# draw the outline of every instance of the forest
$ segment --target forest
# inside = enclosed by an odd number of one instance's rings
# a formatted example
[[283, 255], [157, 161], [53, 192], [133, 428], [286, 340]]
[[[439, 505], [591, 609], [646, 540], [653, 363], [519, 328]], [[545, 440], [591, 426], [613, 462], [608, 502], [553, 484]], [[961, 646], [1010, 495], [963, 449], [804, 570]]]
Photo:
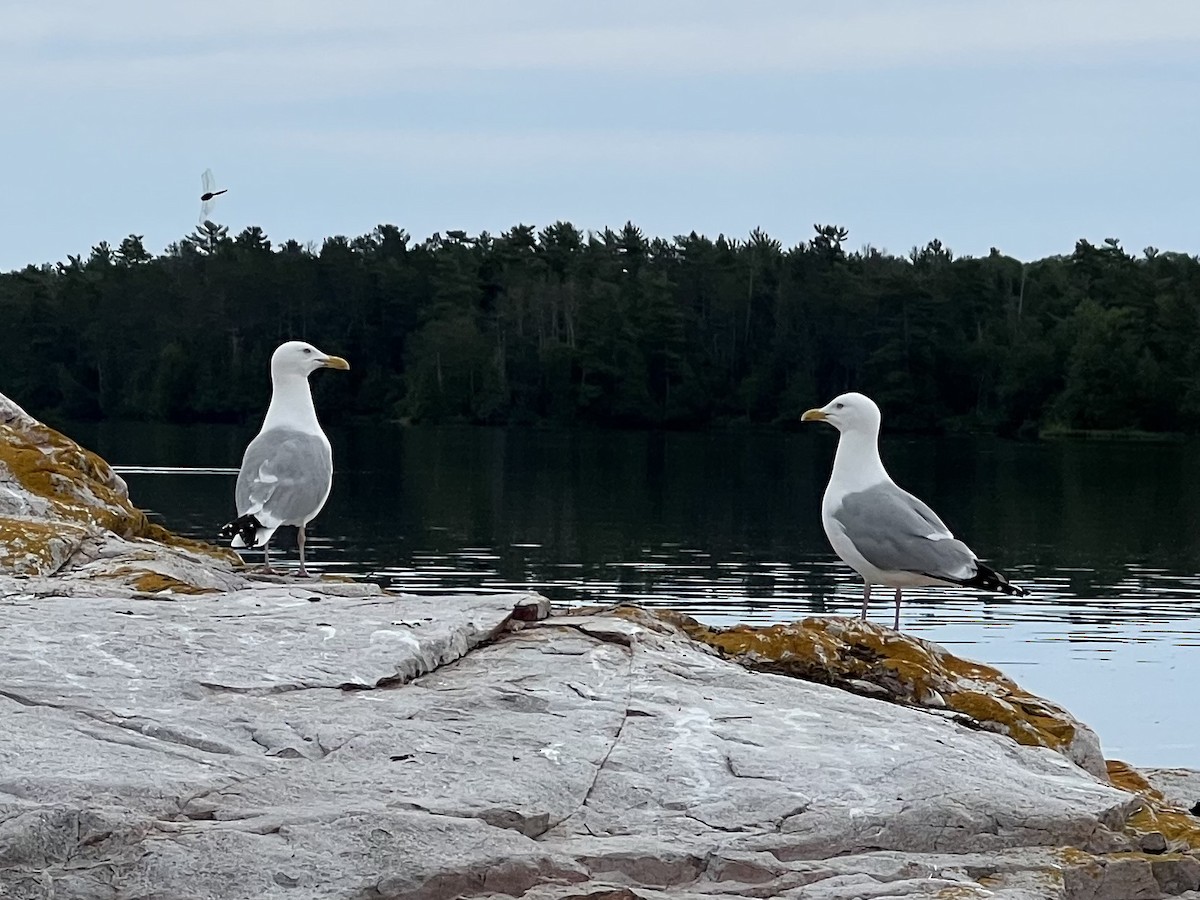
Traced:
[[417, 241], [400, 227], [381, 225], [362, 237], [329, 237], [320, 246], [273, 242], [256, 226], [231, 237], [226, 227], [208, 222], [155, 257], [136, 234], [60, 262], [0, 274], [0, 390], [37, 416], [59, 419], [133, 419], [247, 422], [262, 416], [270, 391], [268, 357], [282, 340], [301, 338], [351, 361], [348, 377], [312, 377], [322, 418], [370, 417], [419, 422], [689, 429], [734, 425], [792, 425], [803, 411], [851, 388], [877, 399], [890, 429], [1035, 437], [1049, 428], [1200, 432], [1200, 257], [1148, 248], [1134, 256], [1112, 238], [1097, 246], [1080, 239], [1070, 253], [1025, 263], [993, 249], [987, 257], [957, 257], [937, 239], [904, 255], [848, 247], [847, 228], [816, 224], [811, 240], [788, 249], [758, 229], [744, 239], [690, 235], [651, 239], [635, 226], [586, 232], [562, 221], [541, 229], [520, 224], [497, 236], [450, 231]]

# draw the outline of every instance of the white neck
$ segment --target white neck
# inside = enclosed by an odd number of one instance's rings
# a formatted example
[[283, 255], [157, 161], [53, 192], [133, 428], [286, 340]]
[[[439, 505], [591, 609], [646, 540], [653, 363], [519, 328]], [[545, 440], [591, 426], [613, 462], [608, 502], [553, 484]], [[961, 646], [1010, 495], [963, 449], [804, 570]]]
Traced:
[[286, 428], [310, 434], [322, 434], [315, 411], [307, 377], [297, 373], [286, 373], [272, 376], [273, 386], [272, 397], [262, 427], [263, 431], [274, 428]]
[[842, 493], [852, 493], [890, 480], [879, 454], [877, 443], [878, 433], [857, 432], [840, 434], [829, 485], [837, 484]]

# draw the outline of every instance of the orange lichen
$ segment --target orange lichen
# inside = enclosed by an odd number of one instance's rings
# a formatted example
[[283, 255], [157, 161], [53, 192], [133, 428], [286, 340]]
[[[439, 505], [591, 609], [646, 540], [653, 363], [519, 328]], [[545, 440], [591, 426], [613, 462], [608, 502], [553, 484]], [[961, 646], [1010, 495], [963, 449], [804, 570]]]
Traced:
[[1068, 745], [1075, 736], [1075, 727], [1065, 716], [1064, 712], [1048, 706], [1038, 698], [1027, 698], [1009, 694], [1008, 699], [980, 691], [965, 690], [950, 693], [946, 698], [947, 706], [980, 722], [993, 722], [1003, 725], [1006, 733], [1023, 745], [1060, 748]]
[[51, 569], [68, 557], [84, 533], [84, 529], [73, 525], [53, 524], [26, 517], [0, 516], [0, 566], [19, 574], [33, 573]]
[[1153, 787], [1145, 777], [1137, 770], [1124, 761], [1112, 759], [1106, 761], [1107, 776], [1110, 783], [1117, 787], [1130, 792], [1139, 794], [1147, 798], [1161, 802], [1165, 799], [1162, 792]]
[[212, 588], [201, 587], [161, 573], [148, 571], [141, 574], [133, 580], [132, 585], [136, 590], [147, 593], [167, 592], [192, 595], [212, 593], [219, 592]]
[[11, 475], [25, 490], [49, 501], [61, 517], [87, 525], [97, 525], [126, 537], [134, 537], [145, 525], [145, 515], [130, 504], [118, 478], [100, 457], [82, 448], [58, 432], [41, 424], [17, 430], [11, 426], [0, 426], [0, 460]]
[[[47, 502], [56, 517], [81, 525], [103, 528], [127, 539], [142, 538], [234, 562], [237, 556], [230, 550], [179, 537], [147, 519], [145, 513], [130, 502], [123, 483], [104, 460], [53, 429], [39, 423], [22, 422], [20, 427], [0, 423], [0, 477], [13, 479], [26, 491]], [[22, 518], [22, 526], [32, 540], [46, 534], [46, 530]]]
[[[1140, 796], [1144, 801], [1140, 808], [1129, 817], [1125, 824], [1125, 831], [1133, 835], [1162, 834], [1171, 850], [1200, 849], [1200, 820], [1186, 811], [1168, 803], [1161, 791], [1153, 787], [1143, 775], [1127, 763], [1119, 760], [1107, 760], [1106, 765], [1109, 781], [1115, 786]], [[1164, 858], [1161, 853], [1157, 858]]]

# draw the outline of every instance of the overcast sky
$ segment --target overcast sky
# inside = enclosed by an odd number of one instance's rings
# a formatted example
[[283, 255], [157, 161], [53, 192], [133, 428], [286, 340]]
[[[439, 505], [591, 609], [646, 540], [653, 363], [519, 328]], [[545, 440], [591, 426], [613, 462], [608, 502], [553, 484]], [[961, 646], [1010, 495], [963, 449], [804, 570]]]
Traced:
[[461, 2], [308, 0], [177, 3], [0, 0], [0, 154], [7, 171], [0, 202], [0, 270], [56, 260], [137, 232], [156, 253], [197, 224], [201, 172], [210, 166], [228, 191], [212, 217], [235, 232], [259, 224], [274, 241], [361, 234], [386, 221], [420, 238], [449, 229], [500, 232], [519, 222], [541, 226], [563, 219], [589, 230], [635, 222], [650, 236], [697, 232], [741, 236], [759, 226], [788, 245], [808, 239], [814, 222], [844, 225], [855, 248], [868, 244], [899, 254], [937, 237], [958, 254], [985, 255], [992, 246], [1024, 259], [1069, 252], [1077, 239], [1119, 238], [1126, 247], [1200, 252], [1196, 170], [1200, 153], [1200, 4], [1190, 0], [1057, 0], [850, 2], [659, 0]]

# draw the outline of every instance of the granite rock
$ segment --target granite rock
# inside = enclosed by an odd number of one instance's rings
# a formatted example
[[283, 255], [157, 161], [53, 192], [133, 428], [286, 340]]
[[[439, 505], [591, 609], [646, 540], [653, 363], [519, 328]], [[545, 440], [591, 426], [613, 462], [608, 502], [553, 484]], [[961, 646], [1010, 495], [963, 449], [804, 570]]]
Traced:
[[528, 595], [347, 597], [324, 593], [321, 585], [282, 585], [160, 602], [123, 598], [31, 598], [11, 595], [0, 578], [0, 704], [7, 730], [0, 748], [0, 891], [15, 897], [351, 897], [356, 898], [527, 897], [1133, 897], [1200, 888], [1200, 871], [1188, 854], [1142, 855], [1124, 826], [1143, 801], [1101, 781], [1050, 748], [1033, 747], [933, 714], [780, 675], [747, 671], [650, 613], [616, 610], [509, 624], [512, 610], [530, 606]]
[[1175, 806], [1189, 810], [1196, 809], [1200, 814], [1200, 771], [1180, 768], [1150, 768], [1140, 770], [1151, 786], [1160, 791], [1167, 802]]
[[1020, 744], [1053, 748], [1098, 777], [1106, 777], [1106, 765], [1098, 737], [1090, 728], [1057, 704], [1028, 692], [993, 667], [954, 655], [939, 645], [859, 618], [812, 617], [796, 622], [760, 627], [741, 625], [716, 629], [676, 612], [666, 615], [690, 636], [713, 647], [723, 656], [753, 669], [784, 674], [831, 685], [868, 696], [937, 712], [1013, 738]]

